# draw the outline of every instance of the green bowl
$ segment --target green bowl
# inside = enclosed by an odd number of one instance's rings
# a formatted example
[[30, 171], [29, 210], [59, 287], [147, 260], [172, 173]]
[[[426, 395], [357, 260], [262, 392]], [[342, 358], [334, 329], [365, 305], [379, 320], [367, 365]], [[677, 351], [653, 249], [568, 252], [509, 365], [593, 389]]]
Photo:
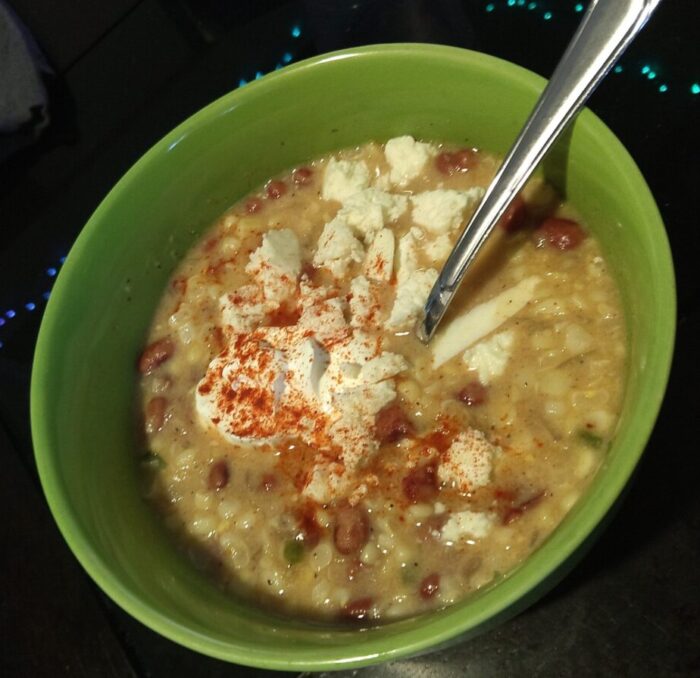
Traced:
[[640, 457], [654, 423], [667, 383], [675, 329], [674, 277], [666, 233], [650, 191], [632, 159], [610, 130], [591, 111], [584, 111], [545, 164], [545, 173], [576, 207], [599, 238], [621, 286], [630, 336], [625, 398], [618, 435], [591, 488], [552, 535], [524, 564], [481, 593], [446, 609], [365, 630], [332, 628], [301, 620], [284, 619], [223, 594], [178, 552], [148, 505], [140, 498], [133, 452], [134, 366], [153, 312], [174, 266], [200, 234], [221, 212], [272, 174], [335, 149], [409, 133], [420, 138], [466, 143], [504, 154], [546, 83], [542, 78], [502, 60], [469, 51], [437, 46], [406, 44], [364, 47], [318, 57], [271, 74], [217, 100], [179, 126], [144, 155], [105, 198], [76, 241], [57, 280], [41, 326], [32, 374], [31, 417], [36, 459], [47, 500], [66, 541], [89, 574], [113, 600], [146, 625], [174, 641], [205, 654], [246, 665], [286, 670], [315, 670], [357, 667], [423, 652], [474, 635], [519, 610], [554, 583], [575, 552], [595, 530], [622, 491]]

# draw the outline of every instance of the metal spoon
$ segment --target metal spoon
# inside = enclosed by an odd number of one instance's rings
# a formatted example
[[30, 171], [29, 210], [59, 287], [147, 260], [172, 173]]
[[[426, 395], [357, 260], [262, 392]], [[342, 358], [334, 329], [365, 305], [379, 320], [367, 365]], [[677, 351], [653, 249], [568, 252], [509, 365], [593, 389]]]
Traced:
[[424, 310], [424, 316], [416, 331], [420, 340], [426, 343], [430, 340], [455, 294], [465, 274], [506, 209], [565, 127], [581, 109], [590, 95], [612, 66], [637, 35], [661, 0], [592, 0], [577, 31], [519, 135], [489, 187], [482, 201], [457, 241], [428, 297]]

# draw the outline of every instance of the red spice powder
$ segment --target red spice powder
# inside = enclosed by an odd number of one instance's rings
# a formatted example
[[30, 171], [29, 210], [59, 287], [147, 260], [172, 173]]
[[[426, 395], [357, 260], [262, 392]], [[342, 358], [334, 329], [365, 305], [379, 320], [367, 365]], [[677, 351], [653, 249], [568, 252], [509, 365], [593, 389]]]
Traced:
[[[328, 435], [329, 419], [302, 393], [286, 388], [280, 398], [276, 388], [282, 366], [277, 350], [268, 343], [269, 337], [264, 328], [248, 334], [236, 334], [232, 338], [230, 347], [212, 365], [198, 388], [199, 394], [212, 401], [215, 412], [223, 421], [222, 427], [229, 435], [244, 438], [262, 439], [269, 438], [301, 438], [316, 451], [333, 449], [332, 442]], [[233, 361], [229, 364], [228, 355], [233, 355]], [[312, 468], [313, 464], [309, 462], [304, 468]]]

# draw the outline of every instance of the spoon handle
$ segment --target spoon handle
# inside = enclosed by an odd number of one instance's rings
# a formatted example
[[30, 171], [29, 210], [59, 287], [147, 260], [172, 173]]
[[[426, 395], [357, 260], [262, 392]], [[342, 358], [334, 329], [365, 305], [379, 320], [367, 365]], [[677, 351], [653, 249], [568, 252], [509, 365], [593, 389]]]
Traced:
[[516, 194], [524, 185], [538, 164], [566, 126], [581, 109], [592, 92], [642, 28], [661, 0], [592, 0], [577, 31], [519, 135], [487, 190], [483, 199], [455, 245], [431, 291], [424, 309], [424, 316], [417, 329], [418, 338], [426, 344], [433, 335], [469, 266]]

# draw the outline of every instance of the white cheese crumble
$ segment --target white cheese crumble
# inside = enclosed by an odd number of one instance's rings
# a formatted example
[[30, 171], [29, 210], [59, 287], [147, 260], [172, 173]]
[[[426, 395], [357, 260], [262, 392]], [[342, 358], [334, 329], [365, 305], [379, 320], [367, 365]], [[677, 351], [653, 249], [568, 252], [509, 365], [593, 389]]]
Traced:
[[240, 288], [234, 293], [222, 295], [219, 300], [219, 307], [221, 312], [222, 324], [229, 327], [235, 332], [249, 332], [259, 325], [266, 315], [276, 310], [279, 306], [278, 302], [264, 299], [258, 285], [247, 285]]
[[392, 275], [394, 261], [395, 239], [394, 232], [390, 229], [384, 228], [377, 233], [367, 251], [364, 266], [365, 275], [369, 278], [379, 282], [389, 282]]
[[451, 237], [446, 233], [438, 235], [438, 236], [426, 244], [424, 250], [426, 254], [434, 263], [439, 264], [443, 263], [447, 258], [452, 250], [453, 244]]
[[415, 223], [424, 227], [429, 231], [436, 234], [446, 233], [459, 227], [463, 222], [464, 213], [468, 205], [478, 201], [483, 197], [484, 189], [477, 186], [464, 191], [448, 189], [440, 189], [424, 192], [410, 197], [413, 205], [412, 216]]
[[313, 259], [313, 265], [327, 268], [337, 279], [344, 276], [348, 268], [353, 262], [360, 263], [364, 258], [364, 249], [362, 244], [355, 236], [352, 230], [343, 219], [336, 217], [325, 225], [319, 240], [316, 252]]
[[[400, 355], [387, 352], [378, 352], [377, 340], [363, 331], [355, 330], [352, 334], [336, 342], [329, 347], [330, 362], [320, 382], [320, 390], [324, 407], [328, 410], [333, 410], [336, 399], [346, 392], [351, 392], [378, 384], [402, 371], [407, 365], [405, 359]], [[385, 403], [375, 408], [372, 404], [376, 397], [383, 400], [384, 394], [370, 395], [365, 404], [357, 403], [357, 408], [374, 410], [370, 414], [375, 414]], [[393, 381], [390, 385], [393, 393]]]
[[356, 193], [369, 186], [370, 180], [370, 173], [365, 161], [338, 160], [331, 158], [328, 162], [324, 174], [321, 193], [323, 200], [334, 200], [342, 203]]
[[391, 181], [389, 175], [390, 174], [386, 174], [378, 173], [373, 183], [373, 186], [380, 190], [385, 191], [389, 191], [392, 187]]
[[346, 326], [344, 315], [344, 311], [345, 307], [342, 300], [336, 297], [317, 302], [312, 309], [305, 308], [302, 313], [297, 326], [301, 330], [305, 330], [312, 333], [322, 341], [327, 341], [339, 333], [345, 330]]
[[326, 461], [320, 454], [317, 461], [310, 474], [310, 479], [301, 492], [306, 496], [320, 504], [328, 503], [335, 496], [342, 493], [347, 489], [348, 482], [343, 464]]
[[369, 336], [357, 330], [352, 337], [330, 348], [329, 354], [330, 362], [320, 382], [319, 393], [325, 410], [332, 413], [334, 418], [329, 427], [329, 435], [337, 447], [342, 450], [343, 468], [321, 455], [317, 458], [309, 484], [303, 489], [302, 493], [324, 503], [339, 495], [349, 493], [356, 476], [355, 472], [362, 461], [376, 451], [377, 445], [371, 434], [377, 412], [396, 398], [395, 384], [392, 378], [407, 367], [405, 359], [400, 355], [387, 352], [376, 355], [376, 342]]
[[405, 329], [418, 320], [427, 300], [429, 293], [438, 277], [438, 273], [434, 268], [421, 271], [415, 271], [408, 276], [410, 277], [398, 283], [396, 296], [387, 325], [392, 329]]
[[410, 277], [412, 273], [418, 269], [418, 253], [420, 245], [424, 238], [423, 231], [417, 227], [413, 227], [399, 239], [397, 250], [397, 256], [395, 262], [397, 278], [397, 282], [399, 285]]
[[[223, 352], [211, 361], [206, 374], [195, 390], [195, 408], [204, 426], [214, 425], [222, 436], [230, 443], [264, 444], [277, 440], [278, 434], [271, 419], [273, 407], [279, 402], [284, 382], [283, 376], [286, 364], [283, 354], [261, 338], [250, 335], [250, 340], [245, 342], [244, 350]], [[240, 407], [235, 414], [236, 426], [232, 427], [221, 402], [229, 393], [234, 394], [245, 389], [264, 391], [268, 395], [266, 407]], [[247, 435], [246, 431], [255, 431], [256, 435]]]
[[462, 357], [464, 362], [469, 368], [477, 371], [480, 382], [485, 385], [503, 374], [511, 354], [514, 341], [514, 332], [506, 330], [478, 343], [465, 351]]
[[398, 186], [403, 187], [420, 174], [428, 160], [438, 151], [430, 144], [416, 141], [412, 136], [407, 135], [391, 139], [385, 143], [385, 156], [390, 166], [390, 180]]
[[312, 401], [320, 401], [320, 380], [329, 363], [329, 356], [325, 349], [313, 338], [305, 338], [291, 345], [287, 353], [287, 364], [286, 368], [288, 388], [302, 393], [304, 397]]
[[[332, 343], [332, 362], [326, 375], [328, 377], [332, 376], [332, 368], [337, 367], [341, 369], [348, 365], [353, 365], [357, 367], [353, 374], [356, 378], [362, 365], [378, 355], [380, 351], [377, 338], [368, 333], [358, 329], [352, 332], [346, 331], [343, 336], [334, 337]], [[344, 371], [340, 378], [344, 378], [348, 375]]]
[[382, 351], [378, 337], [349, 327], [343, 316], [343, 301], [337, 297], [327, 298], [334, 290], [311, 287], [305, 275], [300, 284], [301, 317], [295, 326], [259, 327], [250, 332], [232, 333], [228, 347], [212, 361], [195, 391], [195, 407], [203, 425], [214, 427], [229, 443], [270, 443], [285, 435], [297, 437], [319, 451], [304, 493], [323, 501], [339, 496], [359, 496], [357, 487], [364, 479], [357, 473], [361, 462], [376, 451], [378, 444], [372, 433], [377, 412], [397, 397], [393, 377], [408, 366], [401, 355]]
[[361, 275], [356, 277], [351, 281], [350, 286], [349, 306], [351, 317], [350, 324], [354, 327], [365, 327], [377, 324], [379, 310], [379, 306], [375, 291], [366, 277]]
[[345, 388], [334, 393], [332, 399], [335, 410], [342, 414], [330, 425], [329, 434], [342, 453], [343, 462], [345, 466], [347, 479], [351, 480], [360, 463], [376, 451], [377, 445], [371, 434], [377, 412], [397, 398], [393, 380], [387, 380], [372, 384], [363, 384], [349, 388]]
[[312, 334], [322, 343], [329, 341], [347, 330], [347, 324], [345, 318], [345, 304], [341, 298], [332, 296], [332, 290], [326, 287], [312, 287], [304, 275], [300, 282], [300, 298], [299, 303], [302, 310], [297, 326], [306, 335]]
[[447, 542], [455, 542], [467, 537], [472, 537], [476, 539], [485, 537], [490, 531], [494, 521], [492, 516], [485, 513], [481, 513], [469, 511], [463, 511], [461, 512], [452, 514], [444, 526], [441, 533], [441, 540]]
[[[373, 424], [376, 413], [395, 398], [396, 394], [393, 382], [387, 381], [380, 381], [375, 383], [361, 384], [352, 387], [344, 388], [336, 392], [332, 396], [334, 404], [339, 411], [343, 413], [340, 419], [332, 425], [331, 429], [336, 436], [342, 436], [347, 432], [353, 441], [357, 436], [357, 426], [364, 424], [363, 420]], [[372, 442], [368, 440], [363, 443], [368, 446], [372, 446]], [[357, 442], [352, 446], [357, 448]], [[361, 427], [366, 429], [366, 424]], [[347, 462], [347, 456], [343, 455]]]
[[489, 443], [484, 434], [478, 430], [469, 428], [458, 435], [444, 455], [438, 468], [438, 479], [443, 483], [456, 488], [461, 492], [467, 492], [489, 483], [492, 470], [493, 456], [498, 453], [498, 448]]
[[262, 243], [251, 255], [245, 271], [254, 277], [262, 289], [264, 299], [280, 302], [285, 300], [294, 294], [297, 284], [297, 279], [301, 270], [301, 251], [299, 241], [295, 233], [291, 229], [270, 230], [263, 235]]
[[219, 304], [223, 325], [229, 327], [235, 332], [249, 332], [261, 323], [266, 315], [276, 310], [282, 302], [294, 296], [297, 289], [297, 279], [301, 270], [301, 253], [299, 241], [295, 233], [288, 229], [268, 231], [263, 237], [261, 245], [252, 253], [245, 269], [255, 280], [256, 284], [242, 286], [236, 292], [222, 295], [219, 299]]
[[367, 244], [371, 242], [377, 232], [383, 228], [386, 223], [394, 222], [407, 210], [408, 200], [405, 196], [391, 194], [375, 188], [366, 188], [347, 197], [337, 215], [341, 218], [359, 234]]
[[367, 362], [361, 368], [357, 378], [360, 383], [374, 384], [394, 376], [407, 369], [408, 365], [407, 361], [402, 355], [388, 352], [385, 352]]

